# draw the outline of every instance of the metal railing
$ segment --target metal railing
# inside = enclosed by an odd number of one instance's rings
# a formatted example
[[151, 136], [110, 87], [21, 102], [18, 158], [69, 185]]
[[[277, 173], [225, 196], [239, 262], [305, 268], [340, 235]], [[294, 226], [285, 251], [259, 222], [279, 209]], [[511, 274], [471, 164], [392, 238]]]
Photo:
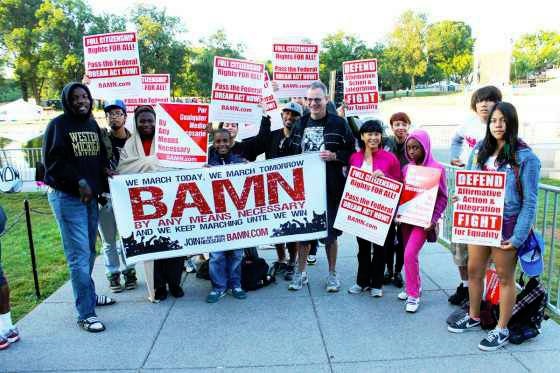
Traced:
[[22, 148], [20, 149], [0, 149], [0, 167], [11, 166], [15, 168], [20, 174], [21, 181], [35, 181], [35, 166], [37, 162], [42, 162], [41, 148]]
[[[537, 214], [535, 224], [535, 230], [543, 236], [545, 242], [544, 269], [541, 279], [548, 293], [548, 308], [555, 314], [560, 316], [560, 230], [558, 228], [560, 209], [559, 210], [560, 188], [545, 184], [539, 184]], [[449, 246], [451, 240], [453, 213], [453, 206], [450, 201], [447, 206], [442, 220], [439, 239]], [[445, 164], [448, 191], [451, 197], [455, 189], [455, 171], [460, 168]]]

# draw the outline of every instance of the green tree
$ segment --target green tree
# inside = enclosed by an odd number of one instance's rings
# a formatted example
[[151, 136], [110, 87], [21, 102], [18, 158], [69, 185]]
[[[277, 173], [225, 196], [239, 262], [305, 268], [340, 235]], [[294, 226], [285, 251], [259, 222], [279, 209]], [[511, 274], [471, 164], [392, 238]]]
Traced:
[[399, 57], [403, 72], [409, 76], [411, 81], [412, 94], [415, 95], [415, 78], [424, 74], [427, 69], [426, 46], [426, 38], [425, 38], [427, 23], [426, 16], [423, 14], [416, 13], [409, 9], [399, 17], [397, 24], [395, 28], [390, 35], [389, 42], [389, 47], [394, 48]]
[[393, 91], [395, 97], [397, 90], [403, 87], [402, 82], [405, 75], [403, 70], [399, 52], [395, 47], [388, 47], [383, 49], [378, 62], [379, 78], [381, 87], [385, 89], [389, 89]]
[[321, 42], [321, 50], [319, 58], [320, 66], [320, 79], [326, 84], [328, 83], [330, 71], [335, 70], [340, 71], [342, 68], [342, 63], [346, 61], [368, 58], [372, 55], [371, 51], [367, 46], [365, 42], [354, 35], [344, 33], [343, 31], [336, 31], [338, 32], [326, 36]]
[[240, 43], [234, 44], [228, 40], [227, 36], [224, 30], [220, 29], [206, 38], [200, 40], [201, 47], [193, 51], [190, 60], [189, 66], [191, 75], [191, 79], [189, 83], [190, 90], [189, 91], [190, 94], [204, 97], [210, 97], [211, 89], [213, 74], [213, 62], [215, 56], [243, 59], [244, 45]]
[[188, 52], [188, 45], [183, 41], [178, 39], [186, 30], [182, 24], [179, 17], [168, 15], [166, 9], [158, 9], [157, 7], [149, 5], [142, 5], [133, 8], [130, 21], [135, 24], [138, 31], [139, 47], [140, 59], [143, 73], [169, 73], [171, 77], [172, 89], [172, 94], [176, 93], [181, 91], [180, 87], [184, 86], [183, 75], [182, 73], [185, 67], [185, 58]]
[[428, 54], [428, 61], [438, 69], [446, 79], [450, 79], [464, 83], [472, 71], [473, 63], [473, 53], [474, 39], [472, 35], [471, 27], [463, 22], [446, 20], [429, 25], [427, 31], [426, 39]]
[[542, 30], [535, 33], [523, 35], [515, 42], [512, 53], [513, 60], [512, 71], [512, 79], [526, 78], [528, 74], [534, 74], [540, 72], [550, 65], [560, 65], [560, 33], [552, 31], [546, 31]]

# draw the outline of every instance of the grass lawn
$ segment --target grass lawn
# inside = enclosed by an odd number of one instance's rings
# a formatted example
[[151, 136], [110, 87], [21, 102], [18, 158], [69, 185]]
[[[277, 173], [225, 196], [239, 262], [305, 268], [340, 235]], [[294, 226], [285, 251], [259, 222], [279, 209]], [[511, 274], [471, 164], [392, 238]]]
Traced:
[[24, 211], [23, 204], [24, 199], [29, 199], [30, 207], [44, 214], [32, 212], [31, 216], [40, 288], [42, 299], [36, 300], [35, 295], [25, 216], [21, 216], [20, 220], [1, 238], [2, 252], [2, 265], [10, 286], [12, 314], [15, 320], [18, 320], [26, 314], [68, 280], [69, 276], [61, 244], [59, 231], [47, 201], [46, 195], [42, 193], [20, 193], [16, 194], [0, 194], [0, 203], [6, 212], [8, 219], [7, 227], [10, 227], [15, 220]]

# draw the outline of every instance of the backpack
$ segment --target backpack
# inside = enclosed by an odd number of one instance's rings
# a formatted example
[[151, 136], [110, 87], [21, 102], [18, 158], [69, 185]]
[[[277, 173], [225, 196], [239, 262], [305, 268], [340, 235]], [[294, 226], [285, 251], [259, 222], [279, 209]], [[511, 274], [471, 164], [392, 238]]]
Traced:
[[247, 255], [247, 251], [242, 260], [241, 267], [241, 283], [243, 290], [250, 291], [256, 290], [268, 285], [273, 282], [273, 279], [268, 275], [269, 267], [265, 260], [259, 257], [254, 252], [249, 255]]
[[522, 291], [516, 296], [516, 303], [513, 309], [511, 318], [508, 327], [510, 330], [510, 341], [515, 344], [519, 344], [526, 340], [537, 336], [540, 332], [542, 321], [548, 318], [545, 314], [545, 310], [548, 299], [547, 293], [542, 284], [536, 277], [531, 277], [525, 285], [522, 273], [518, 282], [523, 286]]

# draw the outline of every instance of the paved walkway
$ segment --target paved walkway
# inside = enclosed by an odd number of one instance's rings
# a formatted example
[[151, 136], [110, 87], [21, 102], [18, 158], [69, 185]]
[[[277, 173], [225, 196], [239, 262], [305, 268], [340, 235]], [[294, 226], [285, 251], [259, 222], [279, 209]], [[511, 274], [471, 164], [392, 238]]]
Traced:
[[[145, 290], [143, 286], [133, 291], [117, 294], [118, 305], [98, 309], [100, 318], [106, 323], [107, 331], [96, 335], [81, 331], [75, 324], [71, 288], [67, 283], [20, 322], [22, 340], [7, 350], [0, 352], [0, 372], [168, 372], [228, 370], [238, 372], [391, 372], [398, 371], [415, 372], [458, 371], [557, 372], [560, 365], [560, 327], [552, 321], [545, 322], [544, 334], [520, 346], [509, 345], [498, 352], [485, 353], [478, 350], [477, 345], [484, 333], [475, 332], [458, 335], [446, 331], [445, 319], [453, 309], [447, 302], [447, 296], [456, 284], [457, 276], [449, 253], [439, 245], [427, 245], [422, 252], [421, 262], [424, 292], [421, 307], [417, 314], [405, 314], [403, 303], [396, 298], [397, 288], [386, 286], [384, 298], [374, 299], [365, 294], [349, 295], [345, 290], [353, 283], [356, 269], [355, 239], [343, 235], [338, 268], [343, 284], [343, 292], [328, 295], [323, 289], [326, 272], [326, 258], [321, 254], [316, 266], [310, 268], [310, 285], [297, 293], [288, 292], [286, 283], [282, 280], [276, 285], [250, 293], [247, 300], [240, 301], [228, 296], [213, 306], [204, 302], [210, 283], [190, 275], [184, 283], [185, 297], [178, 300], [171, 298], [159, 304], [150, 304], [145, 299]], [[101, 293], [109, 293], [100, 260], [94, 274]], [[264, 258], [273, 259], [273, 251], [263, 252]]]

